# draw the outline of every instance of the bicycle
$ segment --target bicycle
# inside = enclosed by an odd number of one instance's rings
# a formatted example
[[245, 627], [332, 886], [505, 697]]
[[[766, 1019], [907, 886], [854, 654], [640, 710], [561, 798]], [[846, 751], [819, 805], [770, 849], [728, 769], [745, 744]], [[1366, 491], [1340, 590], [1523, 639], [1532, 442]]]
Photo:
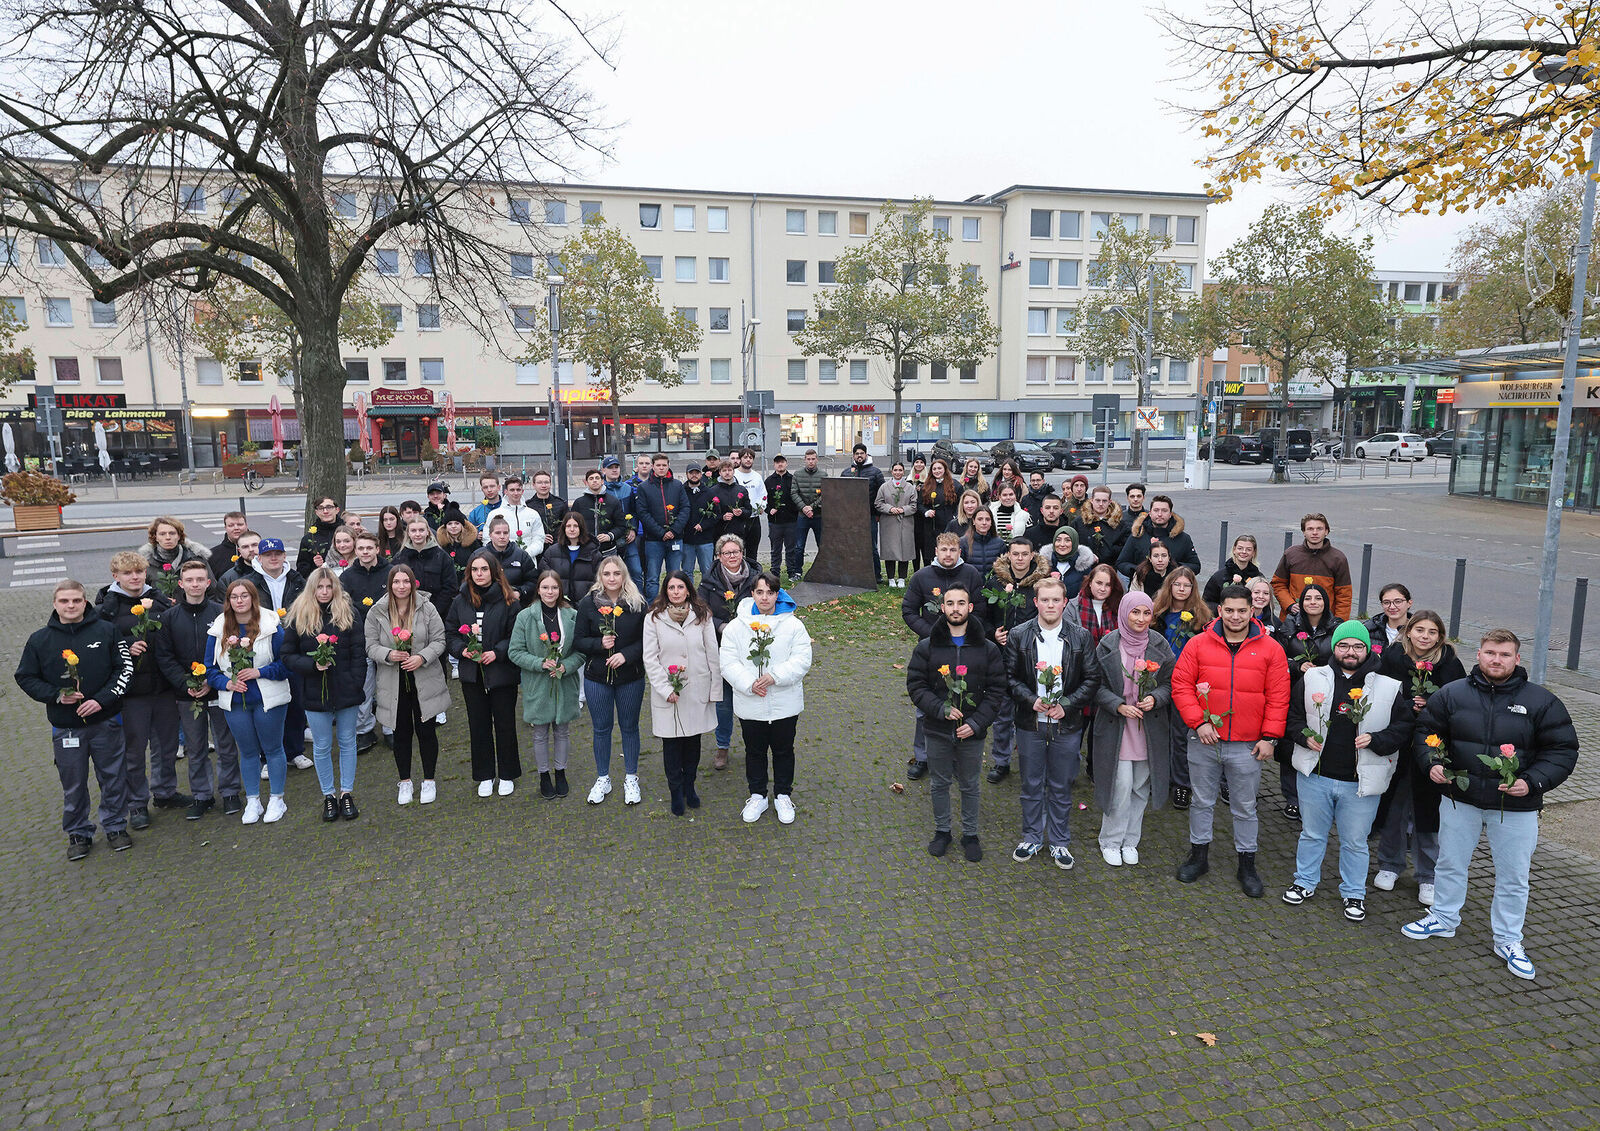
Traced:
[[242, 481], [245, 488], [248, 492], [253, 492], [261, 489], [264, 485], [264, 480], [254, 468], [246, 468], [243, 474]]

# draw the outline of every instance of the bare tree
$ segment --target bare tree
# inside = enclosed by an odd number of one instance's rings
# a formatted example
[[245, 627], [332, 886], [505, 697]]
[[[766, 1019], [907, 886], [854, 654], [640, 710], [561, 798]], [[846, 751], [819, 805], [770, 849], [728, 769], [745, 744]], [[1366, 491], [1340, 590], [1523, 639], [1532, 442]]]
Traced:
[[301, 344], [303, 432], [308, 493], [344, 499], [343, 388], [338, 326], [344, 298], [382, 243], [428, 256], [440, 305], [493, 341], [508, 329], [505, 311], [514, 294], [507, 256], [544, 250], [534, 228], [508, 222], [507, 195], [536, 199], [578, 150], [604, 140], [575, 72], [585, 57], [604, 59], [608, 46], [554, 0], [533, 4], [509, 0], [108, 0], [92, 4], [45, 0], [0, 11], [4, 83], [0, 93], [0, 227], [33, 237], [32, 254], [75, 268], [102, 303], [155, 286], [207, 293], [223, 278], [263, 297], [295, 327]]

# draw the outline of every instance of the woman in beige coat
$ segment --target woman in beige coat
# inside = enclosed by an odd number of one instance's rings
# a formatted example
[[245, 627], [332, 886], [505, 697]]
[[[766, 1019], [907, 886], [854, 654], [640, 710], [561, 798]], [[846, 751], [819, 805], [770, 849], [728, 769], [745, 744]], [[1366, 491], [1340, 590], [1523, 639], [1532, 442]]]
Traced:
[[722, 685], [718, 644], [711, 610], [697, 592], [691, 576], [680, 570], [671, 570], [643, 621], [643, 661], [649, 688], [653, 734], [663, 740], [663, 767], [670, 791], [672, 812], [677, 815], [701, 805], [695, 788], [702, 736], [716, 728], [716, 708], [721, 699]]
[[405, 806], [413, 800], [411, 744], [414, 736], [420, 751], [423, 774], [419, 800], [424, 805], [435, 801], [438, 746], [436, 717], [449, 707], [450, 695], [440, 661], [446, 650], [445, 629], [441, 616], [417, 585], [416, 575], [408, 565], [400, 564], [389, 570], [385, 595], [367, 611], [365, 623], [366, 654], [376, 665], [375, 715], [384, 729], [393, 731], [393, 749], [399, 780], [396, 802]]

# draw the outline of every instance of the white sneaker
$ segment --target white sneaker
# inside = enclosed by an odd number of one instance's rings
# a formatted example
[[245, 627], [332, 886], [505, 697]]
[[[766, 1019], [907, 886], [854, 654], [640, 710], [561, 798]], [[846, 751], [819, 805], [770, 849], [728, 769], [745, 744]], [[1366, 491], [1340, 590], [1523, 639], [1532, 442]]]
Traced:
[[1432, 906], [1435, 898], [1435, 885], [1431, 883], [1419, 883], [1418, 898], [1419, 903], [1424, 906]]
[[1375, 874], [1373, 882], [1375, 888], [1385, 891], [1390, 891], [1395, 888], [1398, 877], [1398, 873], [1392, 870], [1382, 869]]
[[258, 797], [252, 796], [248, 798], [241, 820], [243, 824], [249, 825], [259, 822], [263, 814], [263, 807]]
[[1119, 848], [1111, 848], [1102, 846], [1101, 850], [1103, 859], [1108, 866], [1119, 867], [1122, 865], [1122, 856]]
[[751, 794], [744, 806], [741, 814], [742, 820], [746, 823], [755, 823], [767, 810], [769, 806], [767, 798], [763, 795]]
[[587, 797], [587, 804], [599, 805], [612, 790], [610, 775], [599, 775]]
[[293, 760], [293, 766], [299, 770], [309, 770], [314, 768], [314, 763], [311, 758], [303, 754], [296, 756]]
[[286, 812], [287, 807], [283, 797], [276, 795], [271, 795], [262, 818], [263, 823], [274, 823], [282, 819]]
[[184, 760], [186, 752], [185, 748], [181, 743], [177, 748], [174, 756], [176, 760]]
[[1520, 979], [1533, 980], [1536, 976], [1535, 966], [1527, 956], [1521, 943], [1507, 943], [1497, 944], [1492, 948], [1495, 955], [1505, 961], [1509, 972]]
[[398, 782], [397, 804], [403, 806], [410, 804], [413, 798], [413, 785], [412, 780], [408, 779]]
[[794, 823], [796, 814], [795, 807], [789, 795], [778, 794], [775, 799], [774, 806], [779, 822], [786, 825]]
[[639, 778], [635, 775], [629, 774], [624, 777], [624, 804], [629, 805], [641, 804], [642, 796]]
[[499, 796], [505, 796], [509, 795], [514, 791], [515, 785], [514, 781], [509, 779], [501, 779], [498, 783], [497, 791]]
[[1124, 846], [1121, 850], [1122, 863], [1126, 865], [1137, 865], [1139, 862], [1139, 854], [1136, 847]]
[[435, 716], [435, 722], [439, 725], [444, 725], [447, 721], [447, 712], [441, 712]]
[[269, 771], [266, 765], [263, 763], [260, 773], [260, 778], [263, 782], [269, 780]]
[[436, 798], [436, 781], [425, 779], [421, 785], [419, 802], [422, 804], [429, 804], [434, 802]]
[[460, 668], [458, 660], [452, 659], [451, 662], [451, 677], [458, 680], [460, 679]]
[[477, 795], [481, 798], [486, 798], [492, 795], [494, 788], [494, 783], [492, 779], [489, 779], [478, 782], [477, 787]]

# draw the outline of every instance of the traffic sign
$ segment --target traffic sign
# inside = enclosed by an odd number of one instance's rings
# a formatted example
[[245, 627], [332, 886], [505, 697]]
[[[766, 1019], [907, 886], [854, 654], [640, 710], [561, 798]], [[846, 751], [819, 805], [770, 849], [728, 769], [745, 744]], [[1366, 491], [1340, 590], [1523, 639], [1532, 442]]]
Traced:
[[915, 402], [914, 413], [921, 414], [922, 410], [922, 406], [921, 402]]
[[1161, 412], [1156, 406], [1137, 406], [1135, 412], [1135, 427], [1139, 430], [1158, 431], [1162, 428]]

